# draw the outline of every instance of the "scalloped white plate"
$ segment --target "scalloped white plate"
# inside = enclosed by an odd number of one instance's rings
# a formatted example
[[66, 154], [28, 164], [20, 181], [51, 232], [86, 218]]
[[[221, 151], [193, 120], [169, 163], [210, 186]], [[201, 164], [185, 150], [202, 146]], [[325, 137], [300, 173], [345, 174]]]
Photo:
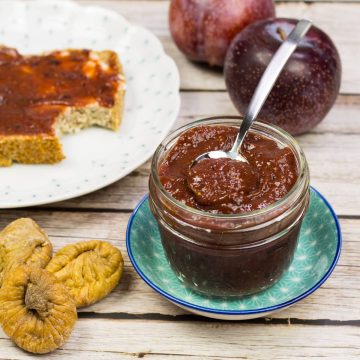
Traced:
[[110, 49], [117, 51], [123, 64], [127, 83], [124, 120], [119, 131], [115, 132], [99, 128], [86, 129], [74, 135], [66, 135], [61, 138], [66, 159], [55, 165], [26, 165], [16, 164], [8, 168], [0, 168], [0, 208], [12, 208], [44, 204], [68, 199], [89, 193], [112, 183], [127, 175], [149, 158], [175, 122], [180, 107], [179, 84], [179, 73], [172, 59], [165, 54], [160, 42], [154, 35], [144, 28], [132, 25], [117, 13], [97, 6], [81, 6], [70, 0], [54, 1], [48, 0], [12, 1], [0, 1], [0, 43], [17, 49], [22, 53], [36, 54], [45, 51], [68, 48], [88, 48], [96, 50]]

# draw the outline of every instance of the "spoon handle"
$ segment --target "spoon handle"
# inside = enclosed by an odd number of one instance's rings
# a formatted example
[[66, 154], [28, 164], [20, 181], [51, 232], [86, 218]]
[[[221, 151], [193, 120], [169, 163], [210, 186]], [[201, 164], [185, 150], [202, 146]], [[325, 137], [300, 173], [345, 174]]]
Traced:
[[256, 88], [241, 125], [238, 135], [230, 152], [240, 152], [241, 145], [247, 132], [260, 111], [282, 70], [301, 40], [310, 28], [312, 24], [309, 20], [301, 19], [276, 52], [270, 62], [263, 74]]

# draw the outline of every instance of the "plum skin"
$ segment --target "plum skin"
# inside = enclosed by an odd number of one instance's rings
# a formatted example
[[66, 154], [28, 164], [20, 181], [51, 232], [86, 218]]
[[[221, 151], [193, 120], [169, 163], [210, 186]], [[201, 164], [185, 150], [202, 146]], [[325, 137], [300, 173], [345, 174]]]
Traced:
[[223, 66], [227, 49], [231, 41], [237, 33], [249, 24], [258, 20], [275, 16], [275, 8], [272, 0], [172, 0], [170, 5], [169, 16], [169, 23], [171, 35], [179, 49], [191, 60], [199, 62], [205, 62], [214, 66]]
[[[292, 55], [278, 79], [258, 117], [259, 120], [266, 121], [277, 125], [294, 135], [301, 134], [308, 131], [320, 122], [326, 115], [333, 105], [339, 92], [341, 80], [341, 63], [338, 51], [330, 38], [319, 28], [312, 26], [310, 30]], [[224, 68], [226, 86], [232, 101], [239, 112], [244, 114], [261, 76], [274, 53], [283, 41], [281, 30], [286, 36], [293, 28], [298, 20], [280, 18], [273, 20], [263, 20], [250, 25], [238, 34], [233, 40], [228, 50]]]

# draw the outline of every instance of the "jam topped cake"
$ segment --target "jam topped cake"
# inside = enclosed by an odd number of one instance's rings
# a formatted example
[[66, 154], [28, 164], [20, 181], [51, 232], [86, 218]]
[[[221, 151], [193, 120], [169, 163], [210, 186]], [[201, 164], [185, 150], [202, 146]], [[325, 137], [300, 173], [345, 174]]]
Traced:
[[42, 55], [34, 56], [23, 56], [14, 49], [0, 46], [0, 166], [9, 166], [14, 161], [22, 163], [55, 163], [61, 161], [64, 157], [59, 138], [59, 134], [72, 133], [84, 128], [96, 125], [113, 130], [117, 130], [121, 121], [125, 88], [125, 81], [121, 64], [116, 53], [112, 51], [72, 50], [56, 51]]

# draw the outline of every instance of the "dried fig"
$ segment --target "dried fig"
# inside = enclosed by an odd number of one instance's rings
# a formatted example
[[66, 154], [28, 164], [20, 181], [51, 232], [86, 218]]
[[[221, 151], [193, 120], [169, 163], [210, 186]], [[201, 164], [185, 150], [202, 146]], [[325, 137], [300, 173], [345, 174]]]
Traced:
[[50, 352], [63, 345], [68, 338], [74, 326], [77, 319], [77, 315], [75, 303], [68, 290], [54, 275], [42, 269], [31, 266], [23, 265], [12, 269], [10, 276], [5, 276], [3, 285], [0, 291], [0, 321], [4, 331], [18, 346], [27, 351], [35, 353], [45, 353]]
[[123, 259], [120, 250], [105, 241], [91, 240], [92, 241], [79, 242], [62, 248], [52, 259], [45, 268], [57, 277], [69, 288], [71, 293], [75, 300], [77, 307], [83, 307], [92, 304], [106, 296], [116, 286], [120, 279], [123, 268]]
[[5, 273], [13, 267], [21, 264], [25, 264], [44, 268], [50, 260], [52, 255], [52, 246], [45, 232], [30, 218], [21, 218], [12, 222], [4, 229], [0, 233], [0, 288], [4, 277]]

